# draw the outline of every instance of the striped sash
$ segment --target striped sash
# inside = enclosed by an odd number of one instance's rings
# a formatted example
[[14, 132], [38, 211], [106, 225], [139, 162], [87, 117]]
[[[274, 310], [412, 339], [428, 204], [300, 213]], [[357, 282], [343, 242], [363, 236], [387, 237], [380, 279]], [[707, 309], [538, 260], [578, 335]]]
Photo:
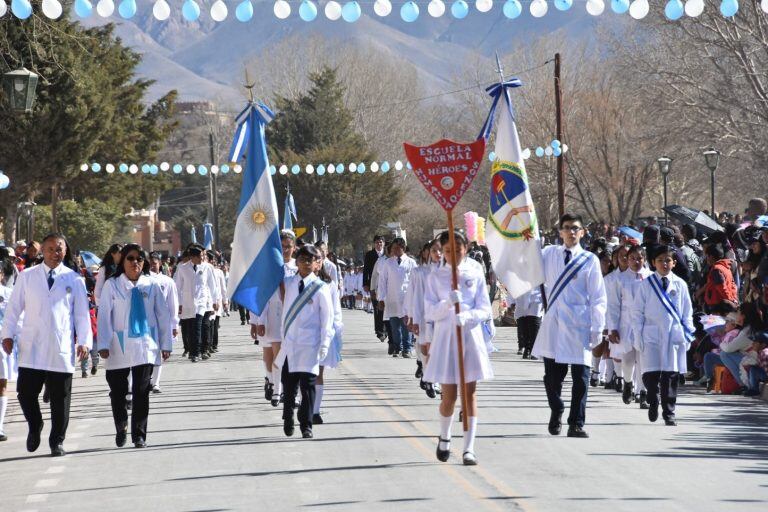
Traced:
[[286, 315], [283, 330], [283, 338], [286, 335], [288, 330], [297, 317], [301, 310], [306, 306], [317, 291], [324, 286], [324, 282], [319, 279], [313, 281], [305, 287], [303, 291], [299, 294], [294, 302], [289, 309]]
[[694, 333], [690, 331], [683, 321], [667, 293], [664, 289], [657, 275], [654, 273], [649, 278], [651, 286], [659, 300], [675, 322], [679, 324], [683, 331], [688, 342], [689, 342], [695, 338]]
[[587, 251], [583, 251], [569, 262], [565, 267], [563, 271], [553, 286], [551, 295], [549, 301], [548, 307], [552, 308], [559, 296], [565, 288], [573, 279], [588, 260], [589, 253]]

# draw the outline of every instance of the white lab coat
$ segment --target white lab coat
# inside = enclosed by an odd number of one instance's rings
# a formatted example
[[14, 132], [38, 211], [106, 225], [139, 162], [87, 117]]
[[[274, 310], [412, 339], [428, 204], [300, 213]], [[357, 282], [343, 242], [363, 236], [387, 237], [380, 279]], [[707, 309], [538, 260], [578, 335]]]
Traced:
[[[125, 368], [148, 364], [161, 365], [161, 351], [172, 351], [171, 315], [161, 289], [154, 278], [144, 275], [134, 284], [123, 274], [118, 277], [109, 278], [104, 286], [99, 303], [98, 326], [98, 350], [109, 350], [109, 357], [105, 361], [105, 368], [109, 370]], [[134, 286], [141, 291], [150, 332], [142, 337], [129, 337], [129, 317], [131, 309], [131, 296]]]
[[543, 307], [540, 287], [537, 286], [528, 292], [525, 293], [514, 300], [515, 308], [514, 316], [516, 320], [527, 316], [540, 317], [543, 315]]
[[[15, 380], [17, 375], [18, 367], [17, 355], [18, 349], [16, 343], [10, 355], [0, 348], [0, 379], [11, 381]], [[0, 284], [0, 328], [2, 327], [4, 320], [6, 308], [12, 292], [12, 288]]]
[[[452, 273], [450, 264], [443, 264], [428, 275], [426, 281], [424, 301], [425, 320], [435, 323], [429, 350], [429, 358], [424, 371], [423, 381], [444, 384], [457, 384], [459, 380], [459, 365], [455, 308], [450, 299], [452, 288]], [[468, 313], [469, 319], [462, 328], [462, 335], [464, 355], [464, 370], [466, 382], [473, 382], [493, 378], [493, 372], [491, 367], [482, 324], [492, 318], [492, 311], [484, 273], [476, 262], [466, 258], [458, 267], [459, 289], [462, 295], [460, 311]]]
[[[255, 325], [265, 325], [265, 335], [259, 338], [263, 347], [269, 347], [274, 342], [280, 343], [282, 340], [282, 324], [283, 302], [280, 289], [279, 287], [269, 299], [261, 315], [257, 315], [253, 312], [250, 312], [250, 324]], [[297, 269], [295, 260], [291, 259], [290, 261], [284, 264], [285, 279], [292, 277], [296, 275]]]
[[610, 331], [618, 331], [620, 340], [618, 344], [610, 343], [610, 349], [611, 356], [618, 358], [634, 349], [634, 338], [632, 324], [632, 315], [634, 304], [634, 296], [639, 286], [652, 272], [644, 266], [637, 274], [629, 269], [623, 272], [615, 271], [605, 278], [607, 298], [606, 329]]
[[[369, 288], [371, 292], [376, 292], [378, 295], [378, 286], [379, 276], [382, 268], [387, 259], [387, 256], [380, 256], [374, 266], [371, 272], [371, 279]], [[378, 297], [377, 295], [377, 300], [379, 300]]]
[[323, 267], [325, 271], [330, 277], [334, 285], [338, 287], [340, 283], [339, 280], [338, 270], [335, 264], [331, 261], [327, 259], [323, 259]]
[[329, 368], [336, 368], [341, 360], [341, 354], [343, 331], [343, 324], [339, 290], [331, 284], [329, 289], [333, 306], [333, 337], [326, 358], [319, 363], [322, 366]]
[[399, 265], [396, 257], [391, 257], [381, 263], [379, 273], [377, 288], [377, 300], [385, 302], [384, 317], [386, 319], [396, 317], [401, 318], [406, 316], [404, 307], [405, 293], [409, 285], [412, 271], [418, 267], [415, 260], [406, 255], [402, 255]]
[[[319, 353], [322, 346], [329, 350], [334, 333], [334, 309], [328, 284], [323, 285], [301, 311], [285, 334], [278, 357], [277, 365], [282, 367], [287, 360], [290, 373], [305, 372], [318, 375], [320, 363]], [[285, 323], [285, 317], [298, 296], [298, 287], [302, 276], [298, 275], [285, 279], [285, 297], [281, 325]], [[305, 286], [318, 279], [317, 275], [309, 274], [304, 280]]]
[[207, 263], [198, 264], [196, 271], [191, 261], [178, 266], [175, 278], [182, 310], [180, 316], [182, 320], [193, 318], [197, 315], [203, 315], [209, 311], [213, 311], [213, 305], [221, 300], [221, 292], [216, 281], [212, 266]]
[[217, 285], [219, 298], [218, 302], [218, 309], [214, 315], [218, 317], [223, 317], [224, 307], [224, 303], [227, 297], [227, 281], [224, 275], [224, 272], [219, 268], [214, 267], [213, 270]]
[[[590, 350], [602, 341], [602, 332], [604, 328], [607, 298], [599, 261], [595, 254], [587, 254], [587, 261], [575, 277], [570, 281], [554, 304], [549, 303], [549, 308], [543, 319], [532, 352], [534, 356], [550, 358], [559, 363], [570, 364], [591, 365], [592, 355]], [[556, 282], [565, 267], [565, 247], [560, 245], [546, 247], [542, 251], [544, 266], [546, 293], [549, 298]], [[573, 259], [585, 250], [578, 245], [571, 249]]]
[[75, 343], [90, 349], [93, 345], [89, 306], [84, 279], [77, 273], [61, 264], [54, 271], [54, 284], [49, 291], [47, 281], [49, 269], [44, 263], [20, 272], [7, 306], [1, 337], [15, 339], [18, 346], [18, 367], [73, 374], [75, 367]]
[[426, 283], [429, 276], [434, 270], [438, 268], [438, 264], [430, 263], [431, 264], [422, 265], [413, 270], [411, 274], [411, 280], [406, 292], [404, 304], [405, 314], [412, 319], [413, 323], [419, 327], [419, 333], [417, 339], [419, 344], [427, 344], [431, 343], [434, 323], [426, 321], [424, 304]]
[[170, 316], [170, 332], [172, 333], [174, 329], [178, 332], [179, 328], [179, 318], [178, 311], [179, 299], [175, 281], [170, 277], [160, 273], [150, 273], [150, 277], [153, 278], [160, 288], [169, 310]]
[[[635, 294], [633, 312], [633, 326], [636, 339], [640, 346], [643, 372], [666, 371], [683, 373], [687, 370], [686, 353], [690, 345], [681, 326], [664, 307], [654, 291], [649, 279], [644, 279]], [[687, 285], [682, 279], [670, 272], [667, 294], [675, 307], [684, 324], [691, 332], [695, 331], [692, 316], [692, 306]], [[660, 281], [661, 276], [657, 275]]]

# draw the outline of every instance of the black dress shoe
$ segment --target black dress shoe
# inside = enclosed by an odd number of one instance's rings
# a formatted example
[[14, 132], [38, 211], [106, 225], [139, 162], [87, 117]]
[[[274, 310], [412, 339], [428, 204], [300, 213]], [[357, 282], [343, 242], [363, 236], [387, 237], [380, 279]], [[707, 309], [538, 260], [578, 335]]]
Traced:
[[0, 442], [5, 441], [7, 441], [8, 437], [1, 431], [0, 432]]
[[198, 360], [197, 356], [191, 356], [190, 359], [191, 362], [196, 363]]
[[558, 435], [561, 433], [562, 425], [562, 417], [563, 411], [557, 412], [552, 411], [548, 427], [548, 430], [551, 435]]
[[202, 360], [208, 360], [210, 357], [211, 356], [207, 353], [204, 353], [201, 357]]
[[137, 448], [145, 448], [146, 446], [146, 442], [144, 438], [138, 437], [134, 442], [134, 447]]
[[90, 371], [91, 375], [96, 375], [97, 371], [97, 366], [92, 366], [91, 370]]
[[625, 382], [623, 388], [622, 399], [625, 404], [630, 404], [633, 399], [633, 386], [632, 382]]
[[436, 393], [434, 387], [432, 383], [426, 383], [425, 387], [425, 391], [428, 397], [432, 399], [436, 398]]
[[38, 448], [40, 444], [40, 435], [43, 428], [42, 422], [40, 426], [36, 431], [29, 431], [26, 443], [26, 447], [28, 452], [35, 452]]
[[666, 418], [664, 419], [666, 427], [667, 426], [677, 426], [677, 423], [675, 418], [673, 417], [669, 417], [671, 418]]
[[302, 430], [302, 438], [306, 439], [310, 439], [313, 438], [313, 433], [311, 429], [306, 429]]
[[654, 403], [649, 403], [648, 416], [649, 420], [652, 422], [656, 422], [658, 418], [659, 412], [659, 406], [658, 402]]
[[295, 430], [294, 423], [291, 421], [284, 421], [283, 429], [286, 436], [290, 437], [293, 436]]
[[188, 355], [188, 351], [184, 350], [186, 351], [183, 351], [182, 356], [183, 357], [187, 357]]
[[122, 447], [126, 444], [127, 438], [127, 430], [121, 430], [116, 433], [115, 441], [117, 447]]
[[282, 392], [279, 396], [273, 393], [272, 396], [271, 401], [271, 405], [274, 407], [278, 407], [281, 402], [283, 402], [283, 396]]
[[313, 425], [319, 424], [323, 424], [324, 423], [321, 415], [319, 414], [314, 414], [312, 420]]
[[518, 348], [517, 355], [521, 355], [523, 353], [523, 349], [522, 348]]
[[422, 378], [423, 374], [422, 362], [421, 361], [417, 361], [417, 368], [415, 374], [415, 378], [420, 379]]
[[598, 374], [594, 374], [594, 372], [591, 376], [590, 381], [590, 386], [593, 387], [597, 387], [598, 383]]
[[530, 350], [526, 349], [524, 349], [522, 356], [523, 359], [529, 359], [530, 357]]
[[448, 449], [444, 450], [440, 450], [440, 442], [446, 443], [450, 443], [450, 440], [445, 440], [440, 437], [437, 445], [436, 454], [437, 459], [442, 462], [447, 462], [450, 456], [450, 444], [448, 444]]
[[82, 370], [82, 372], [81, 377], [83, 378], [87, 378], [88, 376], [88, 374], [86, 370]]
[[394, 345], [390, 343], [388, 346], [388, 355], [390, 355], [394, 354], [395, 350], [395, 346]]
[[64, 450], [63, 445], [60, 443], [50, 448], [52, 449], [51, 450], [51, 456], [54, 457], [60, 457], [66, 455], [66, 451]]
[[588, 438], [589, 436], [587, 432], [582, 429], [584, 428], [577, 426], [570, 426], [567, 433], [567, 437], [580, 438]]
[[624, 383], [625, 382], [623, 378], [619, 377], [616, 379], [615, 386], [615, 390], [620, 393], [624, 392], [623, 391]]

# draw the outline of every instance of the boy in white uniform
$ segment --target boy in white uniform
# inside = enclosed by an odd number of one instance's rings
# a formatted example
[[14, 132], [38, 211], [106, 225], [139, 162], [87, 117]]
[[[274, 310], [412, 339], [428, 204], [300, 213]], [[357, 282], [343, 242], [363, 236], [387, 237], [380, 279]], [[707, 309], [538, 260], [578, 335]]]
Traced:
[[[150, 275], [160, 287], [170, 313], [170, 323], [169, 330], [172, 334], [172, 338], [176, 339], [179, 329], [178, 302], [179, 304], [178, 293], [174, 280], [161, 272], [162, 266], [162, 255], [158, 253], [152, 253], [150, 256]], [[162, 365], [158, 365], [154, 367], [151, 379], [151, 389], [152, 393], [162, 393], [159, 385], [162, 369]]]

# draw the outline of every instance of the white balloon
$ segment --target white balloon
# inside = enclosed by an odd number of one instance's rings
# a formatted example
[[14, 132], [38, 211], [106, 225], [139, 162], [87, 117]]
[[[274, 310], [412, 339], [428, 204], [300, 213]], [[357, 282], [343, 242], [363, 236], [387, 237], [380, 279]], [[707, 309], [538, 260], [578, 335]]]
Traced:
[[522, 155], [524, 159], [529, 159], [531, 155], [531, 151], [530, 148], [526, 148], [522, 151]]
[[377, 15], [381, 17], [385, 17], [389, 15], [392, 10], [392, 6], [390, 0], [376, 0], [374, 4], [374, 11]]
[[194, 165], [190, 164], [186, 166], [186, 172], [191, 175], [196, 173], [196, 169]]
[[129, 172], [132, 174], [137, 174], [139, 169], [137, 164], [131, 164], [129, 168]]
[[[45, 16], [50, 19], [57, 19], [61, 16], [63, 12], [63, 8], [61, 4], [58, 0], [43, 0], [42, 5], [42, 11]], [[0, 3], [4, 4], [4, 0], [0, 0]]]
[[534, 0], [530, 6], [530, 12], [532, 16], [538, 18], [542, 17], [547, 14], [548, 9], [548, 5], [546, 0]]
[[287, 165], [281, 165], [278, 172], [282, 175], [286, 175], [288, 173], [288, 169]]
[[153, 14], [156, 19], [160, 21], [163, 21], [169, 18], [171, 11], [170, 7], [166, 0], [158, 0], [153, 7]]
[[228, 10], [226, 4], [222, 0], [218, 0], [211, 6], [210, 13], [211, 17], [214, 21], [221, 22], [226, 19], [228, 14]]
[[170, 164], [167, 162], [162, 162], [160, 165], [160, 169], [165, 172], [166, 170], [167, 172], [170, 168]]
[[8, 9], [6, 3], [5, 5], [5, 0], [0, 0], [0, 17], [4, 16], [6, 13]]
[[308, 164], [305, 169], [306, 173], [309, 174], [314, 174], [315, 170], [314, 166], [310, 164]]
[[603, 0], [588, 0], [586, 4], [586, 9], [589, 14], [593, 16], [599, 16], [604, 12], [605, 8], [605, 4]]
[[113, 164], [109, 163], [110, 164], [106, 164], [105, 168], [107, 173], [114, 173], [115, 169], [115, 167]]
[[233, 171], [237, 174], [241, 173], [242, 171], [242, 166], [238, 164], [236, 164], [233, 169]]
[[289, 3], [285, 0], [277, 0], [274, 5], [273, 10], [276, 17], [280, 19], [285, 19], [289, 17], [291, 12], [291, 8]]
[[491, 10], [493, 6], [493, 0], [476, 0], [475, 6], [478, 11], [483, 13], [487, 12]]
[[115, 4], [113, 0], [99, 0], [96, 6], [96, 11], [99, 16], [105, 18], [112, 16], [115, 10]]
[[338, 20], [341, 16], [342, 9], [340, 4], [334, 0], [331, 0], [326, 4], [324, 9], [325, 15], [329, 20], [334, 21]]
[[[703, 13], [705, 5], [703, 0], [688, 0], [685, 5], [684, 9], [687, 16], [692, 17], [696, 17]], [[764, 2], [767, 0], [763, 0]]]
[[377, 162], [372, 162], [370, 166], [371, 173], [372, 172], [378, 172], [379, 168], [379, 166]]
[[395, 164], [395, 169], [399, 171], [403, 169], [403, 163], [399, 160], [397, 160]]
[[88, 171], [90, 167], [89, 164], [85, 163], [80, 165], [80, 170], [84, 172]]
[[568, 150], [569, 149], [567, 145], [566, 144], [562, 144], [561, 149], [562, 153], [566, 153]]
[[432, 17], [436, 18], [440, 17], [445, 13], [446, 7], [442, 0], [431, 0], [428, 6], [428, 12]]
[[[768, 0], [761, 0], [760, 8], [766, 13], [768, 13]], [[0, 15], [1, 17], [1, 13]]]
[[[215, 175], [216, 175], [219, 173], [219, 169], [218, 165], [212, 165], [210, 168], [211, 173]], [[161, 167], [162, 169], [162, 164]]]
[[629, 13], [632, 18], [637, 20], [645, 18], [649, 12], [649, 5], [648, 0], [636, 0], [630, 5]]

